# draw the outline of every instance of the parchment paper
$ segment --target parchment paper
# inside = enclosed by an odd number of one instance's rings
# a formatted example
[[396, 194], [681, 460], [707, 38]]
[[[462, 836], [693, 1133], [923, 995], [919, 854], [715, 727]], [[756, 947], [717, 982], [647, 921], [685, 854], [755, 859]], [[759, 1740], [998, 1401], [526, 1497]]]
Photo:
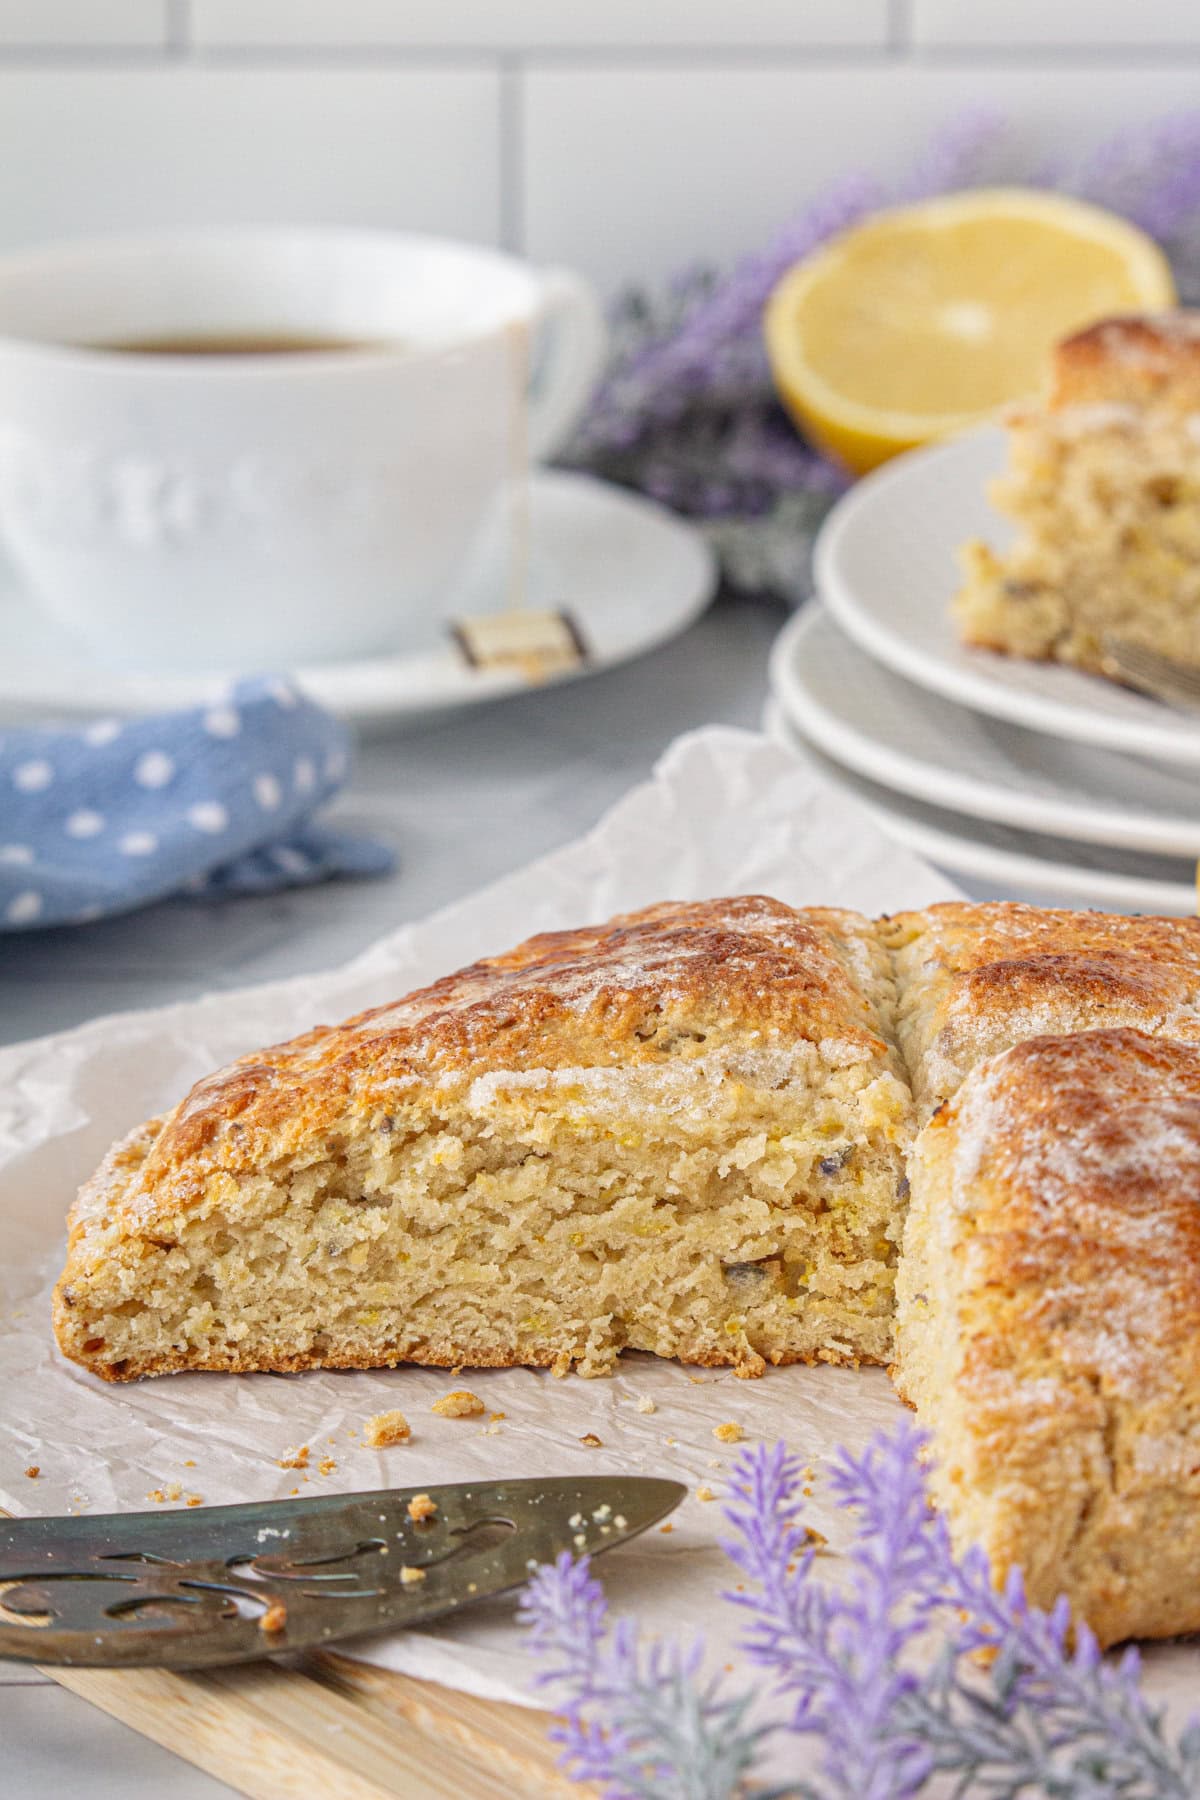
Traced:
[[[536, 931], [573, 925], [656, 900], [764, 890], [792, 903], [838, 903], [874, 913], [955, 897], [953, 884], [887, 840], [846, 795], [758, 735], [714, 727], [681, 738], [666, 752], [651, 782], [633, 790], [586, 837], [421, 923], [395, 932], [341, 970], [152, 1011], [122, 1014], [0, 1053], [0, 1504], [20, 1514], [147, 1508], [155, 1489], [218, 1503], [369, 1488], [536, 1474], [643, 1472], [677, 1477], [691, 1490], [668, 1532], [655, 1531], [596, 1564], [615, 1611], [633, 1611], [655, 1630], [704, 1631], [714, 1663], [731, 1662], [741, 1621], [717, 1596], [732, 1572], [718, 1547], [722, 1483], [737, 1450], [713, 1438], [714, 1425], [736, 1420], [749, 1438], [785, 1439], [815, 1470], [811, 1520], [837, 1550], [847, 1531], [823, 1490], [822, 1461], [837, 1443], [859, 1445], [901, 1412], [882, 1370], [775, 1369], [755, 1383], [633, 1355], [613, 1378], [587, 1381], [527, 1371], [447, 1373], [412, 1369], [275, 1376], [180, 1375], [111, 1388], [60, 1359], [50, 1333], [47, 1295], [62, 1262], [64, 1216], [73, 1193], [112, 1140], [135, 1122], [173, 1104], [194, 1080], [235, 1055], [384, 1000]], [[363, 1659], [489, 1697], [539, 1704], [509, 1597], [483, 1604], [449, 1625], [354, 1645]], [[1151, 1683], [1162, 1699], [1182, 1695], [1200, 1670], [1194, 1649], [1155, 1651]], [[373, 1412], [400, 1406], [414, 1429], [410, 1444], [381, 1453], [364, 1448], [360, 1428]], [[441, 1419], [429, 1410], [438, 1394], [466, 1384], [505, 1419]], [[280, 1468], [286, 1448], [310, 1445], [307, 1471]]]

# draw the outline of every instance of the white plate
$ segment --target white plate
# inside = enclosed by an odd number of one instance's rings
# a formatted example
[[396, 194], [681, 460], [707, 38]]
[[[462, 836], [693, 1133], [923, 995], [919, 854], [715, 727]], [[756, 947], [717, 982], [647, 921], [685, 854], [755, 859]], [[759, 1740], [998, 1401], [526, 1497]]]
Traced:
[[1192, 916], [1197, 911], [1194, 866], [1186, 861], [1068, 843], [1056, 838], [966, 818], [892, 792], [844, 768], [807, 743], [773, 698], [764, 711], [764, 728], [772, 738], [818, 766], [828, 777], [851, 792], [892, 839], [948, 872], [992, 885], [1006, 897], [1072, 905]]
[[863, 653], [837, 627], [823, 608], [813, 603], [784, 629], [771, 652], [771, 685], [785, 712], [807, 741], [840, 764], [882, 786], [970, 816], [1086, 842], [1176, 856], [1200, 857], [1200, 781], [1193, 772], [1151, 766], [1140, 760], [1035, 733], [960, 707], [909, 683]]
[[[576, 621], [593, 655], [585, 667], [550, 680], [571, 680], [616, 665], [678, 634], [704, 610], [715, 592], [717, 576], [713, 553], [697, 531], [651, 501], [585, 475], [541, 470], [530, 481], [530, 542], [527, 601], [533, 608], [566, 609]], [[227, 681], [204, 675], [133, 674], [96, 669], [32, 612], [24, 598], [10, 587], [0, 598], [0, 715], [12, 718], [142, 714], [202, 702]], [[300, 667], [291, 672], [312, 697], [343, 718], [368, 722], [401, 721], [526, 691], [530, 682], [518, 671], [472, 671], [449, 640], [444, 648], [421, 654], [381, 653], [370, 659]], [[482, 545], [454, 598], [454, 616], [498, 611], [505, 603], [509, 567], [500, 538]]]
[[948, 610], [959, 581], [957, 551], [966, 540], [978, 536], [1002, 547], [1012, 531], [987, 502], [985, 487], [1005, 464], [1005, 434], [989, 426], [948, 443], [902, 455], [857, 485], [831, 511], [813, 551], [816, 586], [840, 627], [871, 656], [913, 682], [971, 708], [1055, 736], [1193, 766], [1200, 765], [1200, 718], [1191, 718], [1104, 679], [1051, 663], [1040, 663], [960, 646]]

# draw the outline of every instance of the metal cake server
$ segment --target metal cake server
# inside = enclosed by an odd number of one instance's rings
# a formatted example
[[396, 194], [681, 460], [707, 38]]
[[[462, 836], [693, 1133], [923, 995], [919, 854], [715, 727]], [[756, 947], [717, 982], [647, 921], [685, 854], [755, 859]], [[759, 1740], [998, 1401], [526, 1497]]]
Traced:
[[0, 1520], [0, 1657], [52, 1666], [202, 1668], [323, 1646], [340, 1639], [416, 1625], [525, 1582], [533, 1565], [554, 1559], [561, 1550], [595, 1554], [642, 1532], [676, 1507], [687, 1490], [674, 1480], [602, 1476], [447, 1485], [426, 1490], [437, 1509], [424, 1519], [409, 1516], [414, 1488], [165, 1512]]

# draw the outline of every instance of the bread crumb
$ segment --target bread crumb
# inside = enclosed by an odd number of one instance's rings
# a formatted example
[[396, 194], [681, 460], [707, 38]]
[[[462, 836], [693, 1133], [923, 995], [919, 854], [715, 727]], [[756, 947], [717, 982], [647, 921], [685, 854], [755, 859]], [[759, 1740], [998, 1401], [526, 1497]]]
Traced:
[[427, 1493], [416, 1494], [407, 1504], [408, 1517], [417, 1523], [432, 1517], [438, 1512], [438, 1503]]
[[26, 1477], [30, 1479], [37, 1479], [40, 1474], [40, 1465], [29, 1465], [24, 1472]]
[[638, 1397], [636, 1404], [636, 1409], [639, 1413], [646, 1414], [651, 1414], [655, 1413], [657, 1409], [656, 1402], [649, 1395], [643, 1395]]
[[426, 1577], [425, 1569], [407, 1565], [403, 1565], [400, 1572], [401, 1582], [405, 1585], [409, 1585], [423, 1581]]
[[305, 1469], [308, 1465], [310, 1450], [308, 1444], [297, 1446], [290, 1446], [286, 1448], [281, 1458], [278, 1459], [277, 1466], [286, 1469]]
[[431, 1411], [440, 1416], [450, 1418], [456, 1418], [481, 1415], [485, 1410], [483, 1403], [478, 1397], [468, 1390], [453, 1390], [432, 1403]]
[[602, 1447], [602, 1441], [594, 1432], [589, 1432], [580, 1438], [579, 1442], [586, 1447], [593, 1448]]
[[493, 1422], [505, 1420], [507, 1416], [506, 1412], [502, 1411], [492, 1411], [489, 1418]]
[[364, 1427], [364, 1440], [368, 1447], [385, 1448], [409, 1442], [411, 1437], [411, 1428], [403, 1412], [396, 1408], [372, 1416], [366, 1420]]
[[814, 1527], [806, 1526], [804, 1530], [805, 1541], [810, 1545], [817, 1547], [825, 1546], [828, 1542], [827, 1537]]
[[203, 1499], [201, 1495], [197, 1494], [187, 1495], [186, 1504], [189, 1508], [203, 1505]]
[[715, 1496], [712, 1489], [706, 1485], [702, 1485], [696, 1489], [696, 1499], [702, 1502], [710, 1502], [714, 1500]]
[[338, 1465], [335, 1459], [331, 1456], [325, 1455], [318, 1464], [318, 1472], [322, 1475], [327, 1475], [335, 1471]]
[[193, 1468], [197, 1466], [194, 1459], [186, 1459], [182, 1466], [186, 1468]]
[[258, 1623], [259, 1629], [265, 1633], [273, 1634], [282, 1631], [285, 1627], [287, 1616], [287, 1610], [285, 1602], [281, 1600], [275, 1600], [264, 1612], [260, 1617]]
[[674, 1529], [674, 1525], [671, 1523], [667, 1523], [659, 1528], [661, 1534], [670, 1534]]
[[299, 1496], [300, 1491], [299, 1486], [294, 1486], [289, 1492], [289, 1497]]
[[735, 1422], [726, 1422], [713, 1427], [712, 1435], [721, 1442], [732, 1443], [742, 1441], [744, 1434], [741, 1426]]

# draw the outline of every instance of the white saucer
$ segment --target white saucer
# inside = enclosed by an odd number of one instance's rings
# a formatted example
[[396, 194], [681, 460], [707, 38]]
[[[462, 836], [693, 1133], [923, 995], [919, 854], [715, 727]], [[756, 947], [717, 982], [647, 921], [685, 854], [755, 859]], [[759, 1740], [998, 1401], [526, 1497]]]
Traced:
[[831, 511], [813, 551], [816, 586], [841, 629], [872, 657], [917, 684], [971, 708], [1051, 735], [1190, 766], [1200, 766], [1200, 718], [1190, 718], [1109, 681], [1054, 664], [1033, 662], [960, 646], [948, 610], [959, 580], [956, 552], [965, 541], [976, 536], [1002, 547], [1012, 532], [988, 502], [984, 488], [1005, 464], [1005, 434], [989, 426], [948, 443], [902, 455], [854, 487]]
[[[712, 551], [699, 533], [654, 502], [582, 474], [540, 470], [529, 481], [530, 543], [527, 600], [530, 607], [567, 610], [576, 622], [592, 655], [586, 666], [549, 680], [572, 680], [614, 666], [678, 634], [706, 608], [717, 587], [717, 571]], [[32, 613], [27, 602], [11, 588], [0, 597], [0, 717], [13, 718], [140, 714], [205, 702], [225, 681], [205, 675], [132, 674], [98, 669]], [[312, 697], [345, 719], [375, 723], [403, 721], [528, 690], [529, 682], [519, 671], [473, 671], [448, 639], [445, 647], [422, 654], [383, 652], [370, 659], [305, 666], [290, 671]], [[453, 600], [454, 616], [498, 611], [506, 601], [507, 559], [484, 544]]]
[[1197, 901], [1193, 864], [1185, 861], [1070, 843], [1055, 838], [967, 818], [892, 792], [847, 770], [808, 744], [788, 720], [779, 701], [771, 699], [764, 712], [764, 729], [773, 739], [814, 764], [833, 781], [849, 790], [893, 840], [950, 873], [980, 881], [1000, 890], [1002, 897], [1080, 906], [1193, 916]]
[[1200, 857], [1200, 791], [1194, 774], [1035, 733], [960, 707], [909, 683], [863, 653], [837, 627], [823, 608], [813, 603], [784, 629], [771, 652], [771, 685], [788, 718], [806, 740], [840, 764], [886, 788], [967, 815], [1074, 840], [1174, 856]]

